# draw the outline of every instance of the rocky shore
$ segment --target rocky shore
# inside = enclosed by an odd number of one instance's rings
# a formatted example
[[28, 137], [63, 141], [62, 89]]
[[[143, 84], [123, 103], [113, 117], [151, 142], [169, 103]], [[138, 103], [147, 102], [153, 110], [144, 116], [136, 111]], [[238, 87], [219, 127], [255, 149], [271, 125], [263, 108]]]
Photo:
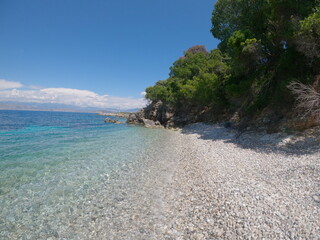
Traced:
[[103, 121], [106, 123], [122, 124], [125, 122], [122, 122], [117, 119], [112, 119], [108, 117]]
[[100, 115], [109, 117], [113, 117], [127, 119], [128, 117], [131, 113], [127, 112], [123, 112], [111, 113], [104, 113], [102, 112], [97, 114]]
[[188, 124], [189, 124], [201, 121], [210, 121], [213, 119], [211, 115], [207, 116], [204, 114], [197, 114], [199, 109], [193, 108], [195, 109], [188, 109], [182, 108], [178, 110], [169, 104], [165, 104], [161, 101], [157, 101], [151, 103], [144, 108], [140, 109], [140, 111], [129, 114], [127, 121], [128, 124], [142, 125], [148, 128], [160, 127], [169, 128], [180, 128]]
[[128, 114], [127, 119], [127, 124], [133, 124], [140, 125], [151, 128], [157, 127], [172, 128], [180, 128], [190, 124], [201, 122], [208, 123], [223, 123], [225, 127], [243, 132], [248, 130], [265, 131], [268, 133], [285, 132], [300, 132], [320, 125], [320, 119], [318, 118], [299, 114], [296, 110], [292, 111], [285, 116], [278, 111], [267, 108], [254, 116], [247, 116], [239, 111], [227, 113], [216, 112], [213, 109], [193, 106], [193, 107], [182, 106], [177, 109], [169, 104], [166, 104], [160, 101], [154, 101], [144, 108], [137, 112]]

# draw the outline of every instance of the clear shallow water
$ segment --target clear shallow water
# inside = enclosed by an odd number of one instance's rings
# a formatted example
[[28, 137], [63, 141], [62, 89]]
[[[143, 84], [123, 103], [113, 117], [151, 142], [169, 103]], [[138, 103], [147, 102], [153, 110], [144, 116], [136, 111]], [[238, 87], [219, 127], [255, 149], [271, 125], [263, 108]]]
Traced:
[[[125, 125], [107, 124], [103, 122], [104, 117], [93, 114], [19, 111], [0, 111], [0, 239], [86, 239], [91, 232], [96, 239], [107, 234], [106, 227], [110, 224], [109, 233], [116, 232], [111, 225], [114, 221], [106, 216], [111, 212], [118, 217], [122, 215], [123, 208], [119, 209], [110, 208], [111, 203], [123, 198], [124, 192], [123, 188], [132, 184], [151, 161], [157, 162], [162, 157], [166, 157], [163, 153], [168, 145], [172, 132], [159, 129], [148, 129]], [[167, 151], [167, 158], [173, 156]], [[91, 227], [92, 220], [96, 228]], [[130, 189], [140, 186], [129, 186]], [[98, 226], [103, 229], [97, 232]], [[99, 225], [96, 219], [101, 219]]]

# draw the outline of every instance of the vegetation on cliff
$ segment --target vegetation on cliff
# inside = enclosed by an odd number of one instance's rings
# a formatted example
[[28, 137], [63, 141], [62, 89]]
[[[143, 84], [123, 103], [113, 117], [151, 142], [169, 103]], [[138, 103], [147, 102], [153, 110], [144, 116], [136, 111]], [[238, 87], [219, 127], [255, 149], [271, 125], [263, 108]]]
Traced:
[[294, 86], [303, 88], [310, 84], [314, 92], [319, 92], [320, 46], [320, 1], [316, 0], [301, 1], [294, 0], [217, 0], [212, 15], [212, 35], [221, 41], [218, 48], [208, 52], [205, 47], [200, 45], [192, 47], [185, 52], [183, 56], [173, 63], [168, 79], [159, 81], [154, 86], [146, 88], [146, 98], [154, 102], [161, 101], [165, 104], [172, 106], [177, 111], [182, 108], [191, 110], [195, 108], [198, 114], [210, 111], [222, 116], [231, 116], [234, 112], [238, 112], [240, 116], [256, 116], [267, 108], [281, 112], [281, 115], [289, 115], [294, 106], [294, 95], [287, 86], [295, 82], [303, 83]]

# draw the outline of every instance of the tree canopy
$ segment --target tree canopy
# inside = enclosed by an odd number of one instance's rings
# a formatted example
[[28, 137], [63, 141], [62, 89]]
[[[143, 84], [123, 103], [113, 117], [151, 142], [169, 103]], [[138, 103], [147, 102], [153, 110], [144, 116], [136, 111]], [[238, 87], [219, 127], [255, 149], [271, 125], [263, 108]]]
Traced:
[[320, 43], [320, 0], [303, 1], [299, 0], [217, 0], [212, 13], [212, 25], [211, 32], [213, 36], [221, 41], [217, 49], [208, 52], [205, 47], [200, 45], [194, 46], [184, 52], [184, 56], [175, 61], [170, 68], [169, 78], [158, 82], [153, 86], [146, 89], [146, 98], [152, 101], [160, 100], [178, 107], [183, 104], [192, 106], [215, 107], [222, 107], [227, 110], [241, 107], [247, 111], [258, 111], [280, 99], [279, 105], [289, 103], [285, 101], [290, 98], [290, 93], [286, 87], [291, 81], [298, 81], [308, 83], [312, 82], [319, 73]]

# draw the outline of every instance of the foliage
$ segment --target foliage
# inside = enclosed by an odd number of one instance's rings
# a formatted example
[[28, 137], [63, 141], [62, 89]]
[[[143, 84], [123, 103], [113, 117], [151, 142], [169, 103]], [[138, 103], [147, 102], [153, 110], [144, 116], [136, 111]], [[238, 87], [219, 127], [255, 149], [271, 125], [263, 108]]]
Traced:
[[170, 77], [166, 80], [159, 81], [154, 86], [146, 88], [146, 98], [152, 101], [159, 100], [176, 105], [187, 104], [205, 104], [210, 105], [215, 100], [217, 100], [217, 94], [215, 94], [219, 87], [228, 76], [228, 65], [224, 62], [224, 58], [219, 50], [214, 50], [209, 53], [203, 47], [195, 46], [186, 51], [184, 57], [182, 57], [173, 63], [173, 65], [170, 69]]
[[291, 96], [286, 85], [295, 80], [306, 83], [320, 72], [320, 0], [310, 0], [306, 1], [296, 0], [217, 0], [212, 15], [212, 26], [211, 31], [214, 37], [221, 41], [218, 48], [209, 52], [201, 45], [193, 46], [184, 52], [184, 56], [175, 61], [170, 68], [169, 78], [158, 82], [153, 86], [146, 89], [146, 98], [152, 101], [161, 101], [169, 103], [178, 108], [182, 105], [193, 106], [228, 108], [234, 104], [239, 108], [250, 111], [256, 112], [275, 102], [279, 105], [285, 105], [291, 101], [284, 101]]
[[[218, 0], [215, 6], [212, 17], [212, 27], [211, 31], [214, 36], [222, 41], [219, 48], [230, 56], [231, 75], [229, 84], [226, 84], [227, 92], [232, 95], [242, 95], [252, 99], [251, 104], [265, 106], [273, 99], [284, 97], [288, 92], [286, 86], [288, 79], [298, 79], [305, 81], [304, 79], [308, 79], [310, 74], [314, 74], [311, 69], [307, 64], [306, 56], [319, 58], [318, 53], [320, 53], [319, 47], [320, 45], [318, 32], [320, 24], [318, 14], [313, 12], [320, 3], [316, 0], [301, 1], [299, 0]], [[309, 54], [307, 50], [309, 46]]]
[[205, 47], [206, 46], [200, 45], [196, 45], [190, 48], [186, 51], [185, 50], [185, 55], [189, 53], [190, 54], [200, 53], [201, 52], [207, 55], [208, 53]]
[[312, 60], [318, 59], [320, 56], [320, 9], [318, 10], [317, 8], [316, 12], [315, 12], [305, 19], [301, 21], [300, 20], [299, 29], [296, 34], [296, 41], [298, 48], [298, 50], [304, 54], [307, 57]]

